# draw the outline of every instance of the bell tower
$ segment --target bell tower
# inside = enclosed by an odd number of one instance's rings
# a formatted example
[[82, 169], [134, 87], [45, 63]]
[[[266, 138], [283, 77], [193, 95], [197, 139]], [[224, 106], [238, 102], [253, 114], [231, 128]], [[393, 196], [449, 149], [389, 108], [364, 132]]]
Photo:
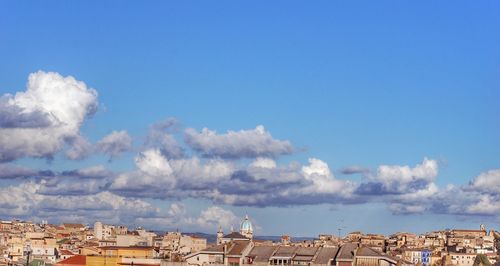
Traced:
[[217, 245], [223, 244], [222, 243], [222, 239], [224, 235], [223, 231], [221, 226], [220, 225], [217, 233]]

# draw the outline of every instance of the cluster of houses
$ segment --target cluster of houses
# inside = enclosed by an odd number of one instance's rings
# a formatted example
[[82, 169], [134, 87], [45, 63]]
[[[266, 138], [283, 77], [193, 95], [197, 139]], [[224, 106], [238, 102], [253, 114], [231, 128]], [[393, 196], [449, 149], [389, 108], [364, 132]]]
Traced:
[[353, 232], [342, 238], [331, 235], [321, 235], [316, 239], [293, 242], [289, 236], [283, 236], [280, 242], [265, 241], [254, 239], [244, 230], [242, 222], [242, 230], [225, 235], [218, 233], [217, 244], [201, 251], [185, 256], [186, 264], [195, 266], [218, 265], [239, 266], [244, 264], [260, 266], [274, 265], [287, 266], [297, 265], [318, 266], [344, 266], [417, 265], [500, 265], [498, 249], [500, 245], [500, 235], [493, 230], [487, 231], [483, 225], [477, 230], [448, 230], [432, 232], [420, 236], [410, 233], [397, 233], [390, 236]]
[[207, 248], [207, 239], [195, 236], [182, 234], [178, 232], [169, 232], [162, 235], [139, 228], [131, 230], [124, 226], [108, 225], [97, 221], [92, 228], [82, 224], [65, 223], [60, 225], [56, 225], [45, 223], [37, 224], [24, 221], [0, 221], [0, 265], [25, 265], [40, 266], [63, 265], [67, 266], [74, 265], [160, 265], [162, 261], [181, 261], [183, 256], [200, 251]]
[[247, 215], [241, 223], [239, 232], [232, 229], [226, 235], [220, 227], [212, 244], [206, 238], [174, 232], [162, 234], [147, 231], [141, 228], [130, 230], [124, 226], [104, 224], [98, 221], [91, 227], [86, 225], [65, 223], [60, 225], [55, 225], [44, 222], [40, 224], [16, 220], [0, 222], [0, 265], [63, 266], [118, 266], [124, 265], [147, 266], [268, 266], [272, 265], [287, 266], [348, 266], [435, 265], [499, 265], [500, 234], [493, 230], [487, 231], [483, 225], [477, 230], [448, 230], [432, 232], [422, 235], [407, 233], [397, 233], [390, 236], [352, 232], [343, 237], [323, 234], [316, 239], [295, 241], [289, 236], [282, 236], [280, 241], [262, 240], [255, 238], [252, 223]]

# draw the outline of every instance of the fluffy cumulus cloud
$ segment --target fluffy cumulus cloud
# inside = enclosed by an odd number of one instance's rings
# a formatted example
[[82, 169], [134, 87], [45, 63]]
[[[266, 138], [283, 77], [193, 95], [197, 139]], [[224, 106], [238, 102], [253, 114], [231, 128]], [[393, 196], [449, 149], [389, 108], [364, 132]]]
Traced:
[[190, 128], [183, 130], [177, 119], [169, 118], [151, 125], [134, 159], [135, 169], [119, 172], [111, 171], [102, 165], [67, 171], [35, 170], [12, 162], [23, 157], [51, 158], [60, 151], [70, 160], [82, 160], [96, 153], [106, 154], [112, 159], [133, 149], [133, 140], [126, 130], [113, 131], [93, 145], [80, 131], [80, 127], [97, 109], [97, 92], [71, 76], [64, 77], [56, 73], [39, 71], [30, 75], [26, 90], [13, 95], [7, 94], [0, 97], [0, 183], [0, 216], [40, 218], [64, 217], [70, 220], [87, 222], [97, 219], [110, 222], [172, 227], [179, 226], [204, 230], [212, 230], [220, 225], [226, 228], [237, 223], [237, 218], [231, 211], [218, 206], [210, 207], [191, 217], [182, 203], [172, 203], [166, 211], [150, 203], [150, 198], [174, 201], [190, 198], [209, 200], [217, 205], [252, 206], [260, 207], [317, 204], [360, 204], [368, 202], [384, 202], [395, 214], [410, 214], [426, 212], [495, 217], [500, 218], [500, 170], [491, 170], [480, 174], [465, 185], [438, 187], [436, 180], [439, 170], [438, 161], [426, 158], [416, 165], [381, 165], [374, 171], [361, 166], [352, 166], [339, 170], [344, 175], [359, 174], [365, 177], [359, 181], [337, 178], [326, 162], [318, 158], [310, 158], [304, 163], [293, 161], [282, 164], [278, 157], [296, 152], [290, 141], [275, 139], [262, 125], [250, 130], [230, 131], [221, 134], [205, 128], [200, 131]]
[[480, 174], [476, 177], [467, 185], [459, 186], [450, 184], [441, 189], [433, 182], [428, 183], [424, 188], [391, 197], [390, 209], [395, 213], [401, 214], [406, 214], [428, 212], [442, 214], [448, 214], [464, 216], [490, 216], [500, 218], [500, 194], [496, 192], [495, 186], [500, 181], [495, 178], [496, 170], [491, 170]]
[[217, 134], [217, 132], [204, 128], [201, 132], [197, 132], [195, 129], [189, 128], [185, 131], [185, 143], [194, 150], [201, 153], [204, 157], [216, 157], [237, 159], [238, 158], [273, 157], [281, 155], [290, 154], [295, 150], [289, 141], [276, 140], [271, 135], [261, 124], [252, 130], [230, 131], [224, 134]]
[[19, 92], [14, 95], [7, 94], [0, 97], [0, 136], [0, 161], [9, 161], [26, 156], [51, 158], [57, 152], [62, 149], [68, 140], [78, 138], [80, 127], [84, 120], [94, 113], [97, 107], [97, 93], [94, 89], [88, 88], [86, 84], [70, 76], [64, 77], [57, 73], [40, 71], [29, 75], [26, 91]]
[[250, 167], [262, 168], [269, 169], [275, 169], [277, 166], [276, 161], [270, 158], [257, 157], [250, 165]]
[[83, 195], [94, 194], [99, 192], [106, 191], [110, 181], [114, 178], [115, 174], [102, 166], [96, 166], [75, 170], [58, 172], [47, 170], [34, 170], [23, 167], [3, 164], [0, 164], [0, 170], [4, 170], [3, 178], [16, 178], [22, 180], [27, 180], [29, 179], [37, 181], [38, 185], [37, 190], [37, 194], [50, 195]]
[[500, 169], [494, 169], [496, 170], [491, 170], [481, 174], [471, 181], [470, 185], [470, 189], [471, 189], [488, 193], [495, 194], [500, 194]]
[[145, 142], [145, 148], [158, 148], [165, 157], [169, 158], [180, 158], [184, 157], [185, 152], [183, 147], [178, 143], [174, 136], [179, 130], [179, 122], [174, 118], [168, 118], [154, 124], [150, 127], [148, 135]]
[[145, 225], [151, 228], [168, 228], [172, 229], [177, 228], [181, 225], [186, 231], [208, 231], [215, 232], [219, 226], [223, 228], [229, 228], [238, 225], [241, 218], [239, 218], [230, 210], [225, 209], [219, 206], [211, 206], [203, 210], [197, 216], [191, 216], [187, 214], [186, 207], [181, 203], [176, 203], [171, 204], [167, 212], [162, 213], [155, 216], [137, 218], [136, 221], [138, 224]]
[[109, 156], [109, 161], [117, 157], [121, 154], [133, 150], [133, 140], [126, 130], [122, 130], [120, 131], [114, 131], [109, 134], [101, 139], [100, 141], [95, 144], [90, 143], [85, 137], [79, 135], [74, 137], [68, 138], [69, 148], [65, 152], [66, 157], [72, 160], [81, 160], [86, 158], [91, 155], [99, 152], [108, 156]]
[[68, 138], [68, 142], [70, 146], [70, 148], [66, 150], [65, 155], [68, 158], [72, 160], [81, 160], [87, 157], [94, 152], [94, 147], [85, 137], [78, 135], [77, 136], [70, 138]]
[[142, 197], [163, 198], [171, 198], [197, 194], [201, 193], [211, 187], [215, 186], [219, 183], [229, 179], [234, 167], [232, 163], [217, 159], [201, 160], [196, 157], [177, 159], [169, 159], [164, 156], [159, 149], [149, 149], [140, 153], [135, 159], [137, 170], [120, 174], [110, 185], [110, 189], [124, 195], [133, 195]]
[[124, 152], [132, 150], [132, 143], [133, 141], [131, 136], [124, 130], [119, 131], [114, 131], [105, 137], [96, 144], [98, 150], [105, 154], [109, 155], [111, 159], [119, 155]]
[[359, 188], [359, 192], [366, 194], [400, 194], [418, 191], [421, 189], [426, 189], [429, 183], [433, 181], [438, 174], [439, 167], [437, 161], [424, 158], [421, 164], [416, 165], [415, 167], [395, 165], [382, 165], [378, 167], [378, 172], [374, 175], [368, 175], [368, 182], [363, 184]]
[[137, 170], [120, 174], [109, 186], [110, 190], [121, 195], [128, 196], [159, 198], [163, 199], [189, 197], [208, 199], [218, 203], [251, 206], [278, 206], [302, 204], [325, 203], [337, 201], [352, 201], [357, 200], [353, 193], [356, 185], [347, 181], [336, 179], [325, 162], [318, 159], [310, 159], [309, 164], [302, 166], [296, 162], [286, 166], [278, 166], [274, 160], [267, 158], [258, 158], [247, 165], [238, 165], [233, 162], [220, 159], [202, 159], [195, 157], [179, 159], [169, 159], [163, 155], [159, 149], [149, 149], [139, 154], [135, 159]]
[[[184, 205], [180, 203], [172, 203], [168, 210], [163, 210], [144, 200], [120, 196], [108, 191], [97, 191], [76, 195], [69, 193], [46, 194], [43, 190], [46, 186], [46, 179], [36, 181], [28, 181], [15, 185], [0, 188], [0, 216], [4, 216], [38, 220], [49, 220], [53, 222], [75, 222], [90, 223], [97, 220], [111, 223], [126, 224], [135, 224], [146, 225], [155, 229], [171, 229], [179, 226], [194, 230], [214, 230], [219, 226], [227, 227], [237, 224], [238, 219], [234, 213], [219, 206], [213, 206], [201, 211], [198, 216], [189, 216]], [[80, 171], [75, 171], [72, 175], [81, 175], [85, 170], [93, 173], [101, 171], [96, 168], [91, 168]]]
[[7, 179], [28, 178], [34, 175], [36, 175], [37, 172], [29, 168], [21, 166], [8, 163], [0, 163], [0, 179]]
[[229, 210], [226, 210], [220, 207], [216, 206], [212, 206], [201, 212], [200, 216], [196, 219], [194, 221], [199, 227], [208, 229], [213, 228], [217, 227], [215, 226], [220, 226], [226, 228], [233, 226], [238, 224], [239, 219], [234, 213]]
[[75, 195], [48, 195], [40, 194], [39, 190], [44, 183], [31, 181], [22, 183], [16, 186], [9, 186], [0, 189], [0, 215], [13, 217], [28, 218], [49, 219], [53, 220], [59, 217], [77, 221], [88, 221], [94, 219], [101, 219], [112, 222], [131, 221], [138, 217], [153, 215], [154, 216], [159, 210], [151, 204], [141, 200], [127, 198], [116, 195], [110, 192], [104, 191], [93, 194], [73, 196]]

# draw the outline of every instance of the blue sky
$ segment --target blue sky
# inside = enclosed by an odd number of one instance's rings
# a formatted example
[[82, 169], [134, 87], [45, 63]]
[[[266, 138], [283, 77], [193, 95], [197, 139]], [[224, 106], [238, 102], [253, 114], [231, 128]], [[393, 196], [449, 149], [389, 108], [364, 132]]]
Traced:
[[[322, 232], [336, 233], [340, 222], [349, 231], [390, 233], [399, 230], [422, 232], [449, 227], [476, 228], [481, 221], [491, 227], [499, 227], [498, 204], [499, 190], [477, 191], [467, 195], [461, 210], [432, 207], [440, 202], [457, 202], [444, 192], [451, 183], [459, 192], [468, 193], [480, 174], [500, 169], [500, 74], [500, 30], [499, 3], [492, 1], [469, 2], [465, 1], [364, 1], [348, 2], [318, 1], [311, 3], [296, 1], [209, 2], [179, 1], [165, 2], [85, 1], [2, 1], [0, 7], [0, 95], [25, 91], [28, 75], [40, 70], [74, 77], [97, 91], [99, 105], [96, 112], [84, 119], [78, 133], [94, 144], [113, 131], [126, 130], [134, 144], [109, 161], [106, 152], [92, 154], [76, 161], [64, 157], [66, 146], [54, 152], [52, 161], [25, 153], [3, 163], [29, 168], [58, 172], [100, 165], [117, 175], [137, 169], [134, 159], [146, 149], [143, 144], [150, 126], [169, 117], [177, 118], [179, 128], [173, 136], [186, 150], [186, 157], [198, 156], [202, 161], [210, 159], [184, 141], [184, 129], [192, 128], [200, 131], [205, 127], [222, 135], [229, 131], [251, 131], [261, 124], [274, 140], [289, 141], [295, 151], [271, 156], [281, 166], [294, 161], [307, 166], [309, 158], [317, 158], [326, 163], [335, 179], [360, 184], [386, 181], [378, 172], [379, 167], [386, 165], [415, 167], [427, 158], [438, 163], [438, 174], [420, 177], [427, 185], [434, 184], [440, 189], [423, 203], [421, 198], [411, 200], [427, 207], [420, 211], [396, 211], [383, 202], [398, 202], [398, 196], [417, 192], [412, 190], [385, 191], [353, 203], [337, 195], [305, 205], [295, 203], [242, 206], [203, 195], [184, 198], [165, 196], [153, 198], [113, 191], [126, 199], [140, 200], [166, 211], [175, 203], [184, 206], [187, 217], [195, 217], [208, 208], [216, 206], [239, 217], [248, 212], [263, 234], [315, 235]], [[209, 231], [213, 228], [202, 224], [176, 220], [165, 224], [149, 221], [151, 226]], [[41, 178], [40, 177], [0, 179], [0, 186], [7, 188]], [[488, 194], [491, 211], [472, 211], [466, 206], [476, 206]], [[369, 169], [371, 173], [343, 174], [342, 168], [357, 166]], [[244, 156], [238, 159], [223, 159], [244, 168], [255, 158]], [[495, 172], [488, 177], [488, 184], [498, 187], [500, 175]], [[29, 218], [45, 217], [49, 213], [14, 213]], [[138, 224], [140, 220], [129, 219], [129, 224]], [[13, 213], [3, 213], [3, 218], [11, 217]], [[98, 219], [100, 214], [88, 219]]]

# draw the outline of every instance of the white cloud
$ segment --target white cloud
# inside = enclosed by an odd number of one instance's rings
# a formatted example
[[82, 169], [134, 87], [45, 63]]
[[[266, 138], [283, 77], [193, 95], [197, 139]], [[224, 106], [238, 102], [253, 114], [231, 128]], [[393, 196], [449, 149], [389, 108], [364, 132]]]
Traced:
[[255, 167], [262, 168], [273, 169], [277, 167], [275, 160], [269, 158], [257, 157], [250, 165], [250, 167]]
[[152, 149], [143, 152], [138, 155], [135, 159], [135, 163], [140, 170], [147, 175], [159, 177], [164, 176], [170, 176], [173, 172], [173, 171], [167, 159], [163, 157], [160, 151], [156, 149]]
[[217, 132], [204, 128], [199, 132], [191, 128], [185, 129], [185, 140], [186, 144], [196, 151], [201, 153], [204, 157], [214, 157], [231, 158], [235, 159], [240, 158], [273, 157], [280, 155], [290, 154], [295, 150], [289, 141], [283, 141], [274, 139], [269, 132], [267, 132], [263, 126], [259, 124], [255, 129], [251, 130], [229, 131], [224, 134], [217, 134]]
[[347, 196], [353, 192], [354, 188], [355, 187], [351, 187], [349, 183], [336, 179], [325, 162], [315, 158], [309, 158], [309, 165], [302, 166], [302, 171], [303, 175], [306, 180], [311, 181], [310, 185], [302, 188], [301, 190], [308, 193], [341, 193]]
[[[46, 157], [50, 158], [57, 152], [62, 149], [67, 141], [78, 137], [80, 127], [84, 120], [95, 112], [97, 105], [97, 91], [87, 87], [85, 83], [78, 81], [71, 76], [65, 77], [53, 72], [44, 72], [40, 71], [29, 75], [26, 91], [16, 93], [14, 96], [7, 94], [2, 97], [3, 104], [0, 105], [0, 121], [4, 121], [0, 129], [0, 161], [8, 161], [27, 156], [34, 157]], [[10, 121], [13, 123], [5, 123], [5, 119]]]
[[114, 192], [127, 196], [159, 198], [167, 199], [188, 197], [197, 198], [204, 198], [226, 204], [256, 206], [271, 206], [312, 204], [337, 200], [354, 200], [356, 184], [343, 180], [336, 180], [325, 162], [317, 159], [310, 159], [310, 164], [300, 167], [296, 162], [284, 167], [278, 167], [274, 161], [269, 159], [258, 159], [247, 166], [238, 166], [229, 161], [218, 159], [206, 159], [202, 160], [196, 157], [181, 159], [166, 159], [158, 149], [151, 149], [143, 152], [135, 158], [138, 170], [126, 173], [120, 174], [118, 178], [114, 179], [109, 187]]
[[466, 212], [470, 214], [494, 215], [500, 216], [500, 198], [489, 195], [480, 195], [478, 201], [466, 207]]
[[117, 156], [124, 152], [132, 150], [132, 137], [124, 130], [120, 131], [114, 131], [105, 137], [96, 144], [98, 150], [110, 156], [110, 160]]
[[195, 221], [198, 226], [202, 228], [209, 229], [214, 229], [218, 227], [218, 226], [222, 226], [223, 228], [227, 228], [238, 224], [239, 220], [234, 213], [229, 210], [226, 210], [220, 207], [216, 206], [212, 206], [203, 211], [200, 215]]
[[226, 228], [238, 225], [240, 219], [231, 211], [218, 206], [211, 206], [201, 211], [199, 215], [193, 216], [188, 215], [186, 208], [182, 203], [175, 202], [177, 203], [172, 203], [167, 211], [156, 216], [144, 217], [140, 217], [135, 220], [137, 223], [150, 228], [161, 229], [180, 229], [188, 231], [204, 231], [215, 232], [219, 226]]
[[438, 165], [437, 161], [424, 158], [421, 164], [416, 165], [415, 167], [394, 165], [382, 165], [378, 167], [377, 175], [371, 176], [371, 180], [375, 182], [380, 183], [385, 191], [391, 193], [407, 193], [409, 190], [414, 191], [426, 186], [430, 182], [434, 180], [438, 173]]
[[0, 215], [15, 217], [26, 218], [36, 217], [40, 219], [49, 219], [56, 222], [61, 220], [67, 221], [68, 217], [73, 217], [73, 219], [89, 221], [98, 220], [102, 220], [119, 223], [125, 221], [129, 223], [138, 217], [157, 216], [159, 209], [146, 202], [141, 200], [122, 197], [107, 191], [104, 191], [93, 194], [76, 196], [70, 195], [46, 195], [38, 193], [44, 181], [38, 182], [34, 182], [30, 181], [0, 189]]
[[73, 160], [80, 160], [85, 158], [91, 154], [94, 150], [94, 148], [92, 144], [85, 138], [82, 136], [78, 135], [73, 138], [68, 138], [68, 141], [70, 145], [70, 148], [65, 152], [65, 156], [70, 159]]
[[393, 203], [389, 205], [389, 208], [393, 213], [398, 214], [410, 214], [421, 213], [426, 212], [427, 208], [425, 205], [413, 204], [409, 203], [407, 204], [397, 203]]
[[180, 158], [184, 157], [184, 149], [179, 145], [177, 141], [172, 134], [178, 131], [179, 123], [175, 118], [169, 118], [162, 121], [156, 123], [151, 126], [145, 143], [145, 148], [159, 148], [162, 154], [169, 159], [174, 158]]
[[471, 182], [470, 186], [472, 189], [484, 192], [491, 193], [499, 194], [500, 192], [500, 169], [494, 169], [496, 170], [492, 170], [482, 173], [473, 180]]
[[36, 175], [37, 172], [31, 169], [21, 166], [8, 163], [0, 163], [0, 179], [6, 179], [25, 178], [30, 177]]
[[158, 149], [149, 149], [139, 154], [135, 160], [138, 170], [124, 173], [114, 180], [109, 188], [125, 195], [132, 193], [132, 195], [159, 198], [179, 197], [179, 195], [190, 195], [190, 193], [205, 189], [208, 187], [213, 187], [218, 183], [224, 180], [228, 180], [233, 170], [232, 163], [216, 159], [202, 161], [196, 157], [181, 159], [166, 159]]

